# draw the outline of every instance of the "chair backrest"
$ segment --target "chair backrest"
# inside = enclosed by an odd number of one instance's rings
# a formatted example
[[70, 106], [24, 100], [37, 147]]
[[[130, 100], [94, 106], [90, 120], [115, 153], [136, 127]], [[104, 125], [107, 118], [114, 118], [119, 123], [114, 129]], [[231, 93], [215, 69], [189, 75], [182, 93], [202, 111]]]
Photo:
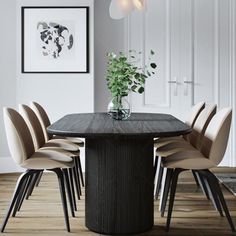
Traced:
[[5, 128], [8, 144], [11, 155], [15, 162], [20, 165], [26, 160], [32, 156], [35, 151], [32, 138], [28, 127], [23, 118], [18, 112], [13, 109], [9, 108], [3, 108], [3, 112]]
[[201, 151], [204, 155], [210, 159], [217, 165], [221, 162], [224, 156], [227, 146], [229, 136], [232, 117], [232, 109], [230, 108], [225, 108], [221, 110], [220, 110], [212, 119], [207, 128], [204, 136], [202, 144]]
[[45, 139], [47, 141], [53, 137], [53, 135], [49, 134], [48, 135], [47, 128], [51, 123], [49, 118], [46, 112], [43, 107], [39, 104], [35, 102], [31, 102], [30, 105], [33, 110], [37, 116], [39, 120], [42, 127]]
[[201, 112], [204, 108], [205, 106], [205, 102], [200, 102], [198, 103], [192, 107], [191, 111], [186, 121], [184, 122], [188, 125], [189, 125], [192, 129], [194, 125], [197, 118]]
[[36, 150], [37, 150], [45, 144], [45, 139], [42, 127], [38, 118], [34, 112], [29, 106], [22, 104], [20, 104], [19, 107], [19, 111], [28, 126], [29, 129], [32, 137], [35, 149]]
[[205, 106], [205, 107], [201, 112], [197, 118], [195, 124], [194, 124], [192, 132], [189, 134], [188, 139], [191, 144], [198, 149], [200, 149], [202, 143], [202, 139], [206, 130], [206, 129], [214, 115], [216, 114], [216, 110], [217, 108], [215, 104], [209, 104]]

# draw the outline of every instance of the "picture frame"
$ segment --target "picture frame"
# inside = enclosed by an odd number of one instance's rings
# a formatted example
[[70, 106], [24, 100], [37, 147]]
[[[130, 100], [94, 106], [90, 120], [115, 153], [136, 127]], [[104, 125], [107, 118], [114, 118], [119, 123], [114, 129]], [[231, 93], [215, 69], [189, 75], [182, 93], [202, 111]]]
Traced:
[[23, 6], [21, 9], [21, 35], [22, 33], [21, 42], [22, 46], [21, 53], [21, 73], [89, 73], [89, 6]]

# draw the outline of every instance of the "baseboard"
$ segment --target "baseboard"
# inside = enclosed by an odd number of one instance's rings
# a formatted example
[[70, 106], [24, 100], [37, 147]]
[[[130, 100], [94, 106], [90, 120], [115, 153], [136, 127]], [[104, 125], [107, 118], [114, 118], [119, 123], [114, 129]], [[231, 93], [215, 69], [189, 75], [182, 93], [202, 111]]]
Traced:
[[11, 157], [0, 157], [0, 173], [9, 173], [18, 172], [22, 172], [25, 170], [22, 168], [18, 167], [14, 161], [13, 161]]

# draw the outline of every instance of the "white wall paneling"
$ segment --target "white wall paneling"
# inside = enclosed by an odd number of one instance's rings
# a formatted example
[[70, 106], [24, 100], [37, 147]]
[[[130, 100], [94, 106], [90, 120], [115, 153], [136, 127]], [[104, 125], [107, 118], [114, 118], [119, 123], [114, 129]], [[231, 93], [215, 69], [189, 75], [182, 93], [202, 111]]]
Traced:
[[[147, 57], [149, 50], [153, 49], [157, 54], [156, 60], [158, 65], [158, 71], [157, 76], [147, 80], [144, 95], [132, 94], [131, 102], [133, 111], [160, 112], [169, 112], [184, 120], [191, 106], [200, 101], [205, 101], [209, 103], [216, 103], [219, 109], [226, 106], [232, 106], [236, 111], [235, 98], [236, 85], [235, 80], [235, 26], [235, 0], [149, 0], [147, 10], [143, 15], [134, 12], [126, 22], [126, 45], [127, 49], [143, 50]], [[234, 115], [233, 120], [231, 136], [228, 149], [224, 159], [221, 165], [236, 166], [235, 150], [234, 146], [236, 131], [235, 121]]]
[[236, 166], [236, 150], [235, 146], [236, 140], [236, 123], [235, 119], [236, 105], [236, 4], [235, 0], [230, 0], [229, 10], [229, 14], [230, 30], [229, 29], [230, 35], [229, 40], [230, 46], [229, 53], [230, 51], [230, 56], [229, 60], [230, 64], [230, 91], [231, 95], [230, 104], [232, 106], [233, 110], [232, 131], [231, 134], [231, 144], [230, 142], [231, 151], [230, 156], [231, 154], [230, 162], [230, 166]]

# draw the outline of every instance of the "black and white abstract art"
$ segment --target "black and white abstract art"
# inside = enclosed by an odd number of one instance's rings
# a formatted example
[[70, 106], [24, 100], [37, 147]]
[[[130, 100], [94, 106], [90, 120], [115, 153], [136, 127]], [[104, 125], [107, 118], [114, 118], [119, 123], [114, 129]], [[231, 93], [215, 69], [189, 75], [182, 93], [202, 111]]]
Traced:
[[72, 50], [73, 46], [73, 36], [70, 31], [66, 26], [53, 22], [45, 23], [47, 22], [39, 22], [37, 25], [37, 29], [39, 33], [40, 41], [41, 43], [42, 53], [45, 57], [49, 57], [55, 59], [59, 58], [66, 51]]
[[22, 7], [22, 73], [89, 73], [89, 7]]

